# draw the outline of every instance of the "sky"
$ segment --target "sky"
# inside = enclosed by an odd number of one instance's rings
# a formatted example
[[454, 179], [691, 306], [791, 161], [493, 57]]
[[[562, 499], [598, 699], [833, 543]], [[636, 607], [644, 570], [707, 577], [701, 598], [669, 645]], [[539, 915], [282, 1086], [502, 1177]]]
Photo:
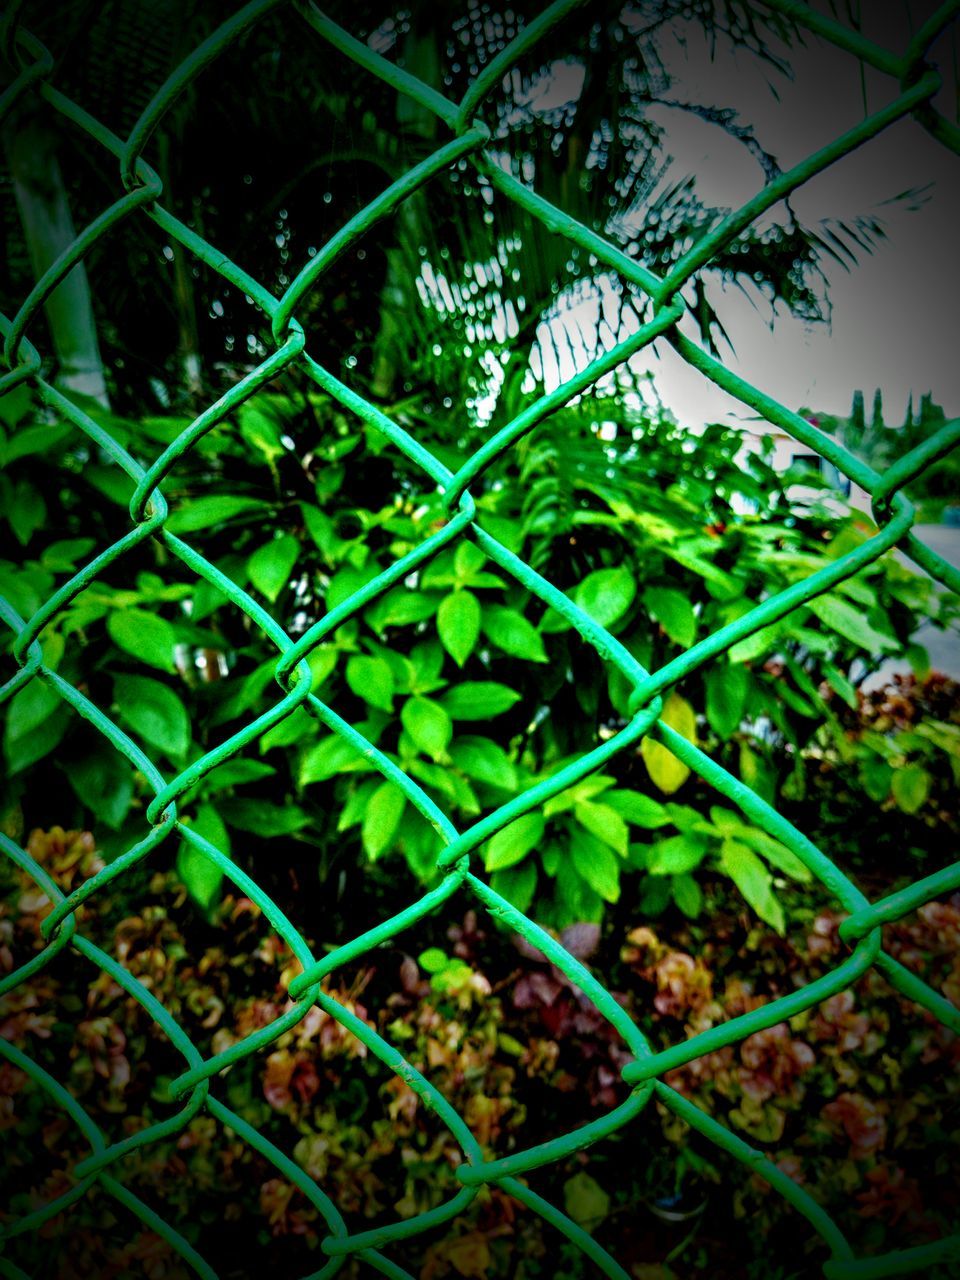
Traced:
[[[957, 197], [960, 192], [960, 160], [929, 136], [917, 122], [906, 118], [814, 179], [793, 196], [794, 209], [807, 221], [875, 212], [883, 217], [888, 238], [848, 272], [833, 263], [828, 266], [831, 323], [810, 325], [789, 316], [782, 307], [771, 325], [771, 305], [732, 286], [710, 294], [734, 345], [721, 353], [727, 366], [792, 407], [848, 414], [854, 388], [864, 390], [869, 411], [875, 387], [882, 391], [887, 423], [902, 423], [908, 396], [930, 391], [951, 417], [960, 414], [960, 363], [956, 355], [957, 329], [953, 296], [960, 281]], [[858, 61], [811, 35], [807, 47], [790, 51], [795, 75], [791, 81], [747, 54], [722, 49], [713, 60], [702, 33], [692, 24], [685, 29], [686, 42], [667, 38], [660, 51], [675, 82], [670, 92], [677, 98], [734, 108], [786, 169], [863, 119], [865, 107]], [[667, 130], [666, 148], [673, 157], [670, 180], [695, 172], [699, 190], [708, 202], [737, 208], [764, 183], [760, 167], [743, 146], [688, 112], [655, 105], [650, 114]], [[681, 422], [697, 428], [707, 422], [749, 418], [751, 412], [691, 370], [662, 342], [657, 357], [643, 356], [640, 365], [653, 371], [660, 396]], [[893, 51], [907, 46], [909, 16], [883, 3], [887, 29], [865, 32]], [[898, 95], [895, 80], [868, 69], [865, 88], [870, 113]], [[884, 204], [902, 191], [928, 186], [924, 204]], [[951, 60], [949, 44], [935, 55]]]

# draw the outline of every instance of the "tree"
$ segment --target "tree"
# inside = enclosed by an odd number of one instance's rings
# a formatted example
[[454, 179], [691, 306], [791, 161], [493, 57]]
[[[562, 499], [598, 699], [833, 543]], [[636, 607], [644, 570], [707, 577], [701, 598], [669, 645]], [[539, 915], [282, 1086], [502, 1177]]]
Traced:
[[882, 399], [882, 393], [879, 387], [875, 390], [871, 422], [871, 428], [877, 430], [884, 427]]
[[[37, 280], [75, 240], [76, 232], [58, 158], [56, 137], [37, 116], [26, 119], [22, 113], [5, 133], [4, 141], [24, 238], [33, 276]], [[45, 307], [62, 387], [109, 407], [106, 379], [101, 356], [86, 270], [81, 262], [52, 292]]]
[[853, 451], [858, 451], [861, 445], [866, 427], [865, 418], [864, 396], [861, 390], [854, 391], [850, 418], [848, 421], [846, 434], [848, 445]]
[[[558, 360], [586, 362], [650, 314], [647, 300], [491, 189], [489, 180], [465, 165], [406, 202], [394, 219], [330, 269], [300, 309], [316, 358], [389, 399], [434, 385], [476, 417], [512, 413], [519, 389], [548, 380]], [[279, 295], [302, 263], [360, 207], [437, 145], [436, 125], [372, 76], [361, 75], [287, 12], [253, 26], [236, 48], [192, 85], [165, 116], [146, 154], [164, 178], [166, 204]], [[648, 110], [668, 89], [657, 51], [658, 36], [686, 10], [672, 0], [648, 24], [632, 9], [590, 26], [570, 20], [513, 71], [498, 98], [494, 127], [524, 144], [510, 159], [514, 174], [588, 226], [612, 238], [639, 261], [662, 271], [726, 211], [704, 206], [692, 180], [669, 173], [666, 138]], [[242, 362], [270, 348], [261, 320], [242, 296], [139, 216], [112, 232], [109, 252], [91, 255], [98, 332], [120, 411], [160, 407], [213, 381], [217, 364]], [[150, 0], [150, 42], [142, 40], [144, 15], [124, 4], [94, 5], [86, 0], [61, 20], [55, 8], [31, 16], [58, 56], [70, 41], [71, 58], [56, 70], [60, 87], [124, 133], [176, 63], [235, 9], [228, 0], [198, 8]], [[539, 10], [534, 3], [490, 16], [474, 10], [458, 20], [423, 5], [405, 17], [367, 0], [331, 11], [350, 30], [458, 98], [473, 75]], [[761, 232], [747, 230], [705, 273], [782, 300], [798, 315], [819, 317], [825, 233], [865, 249], [883, 232], [878, 217], [808, 228], [790, 216]], [[102, 208], [101, 173], [113, 170], [102, 149], [44, 108], [47, 124], [66, 129], [72, 162], [66, 181], [78, 226]], [[775, 65], [769, 37], [791, 38], [790, 23], [729, 0], [704, 17], [719, 41], [744, 47]], [[750, 127], [709, 104], [670, 100], [733, 136], [757, 158], [758, 184], [779, 170]], [[699, 277], [685, 292], [706, 341], [722, 341], [723, 329]], [[229, 89], [228, 69], [239, 65], [262, 88], [255, 98]], [[597, 307], [597, 323], [579, 328], [568, 319], [571, 304], [585, 299]], [[568, 84], [567, 100], [541, 106], [546, 86]], [[22, 275], [12, 283], [20, 296], [30, 284]], [[404, 369], [402, 385], [387, 371]]]

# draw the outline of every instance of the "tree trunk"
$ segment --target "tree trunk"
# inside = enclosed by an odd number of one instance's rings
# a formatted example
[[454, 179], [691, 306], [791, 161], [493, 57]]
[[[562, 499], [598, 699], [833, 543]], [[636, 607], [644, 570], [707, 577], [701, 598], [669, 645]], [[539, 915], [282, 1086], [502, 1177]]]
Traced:
[[[173, 249], [173, 293], [178, 335], [178, 358], [184, 389], [191, 400], [200, 397], [203, 391], [202, 368], [194, 284], [189, 263], [189, 251], [176, 243]], [[162, 132], [159, 136], [160, 171], [166, 200], [172, 205], [171, 191], [170, 138], [168, 133]]]
[[[396, 367], [397, 339], [403, 328], [403, 312], [410, 295], [409, 262], [400, 245], [393, 245], [386, 253], [387, 263], [386, 276], [380, 298], [379, 327], [374, 344], [371, 390], [383, 402], [391, 397], [398, 371]], [[432, 24], [425, 24], [422, 34], [415, 34], [416, 23], [411, 23], [411, 29], [403, 43], [403, 66], [430, 86], [440, 81], [440, 61], [437, 34]], [[403, 94], [398, 94], [397, 122], [404, 131], [431, 141], [436, 136], [437, 122], [432, 113]], [[416, 191], [401, 204], [395, 215], [411, 242], [417, 242], [426, 212], [423, 192]]]
[[[22, 118], [5, 133], [4, 139], [26, 245], [36, 280], [77, 237], [56, 152], [56, 136], [38, 121]], [[57, 381], [62, 388], [89, 397], [109, 409], [109, 401], [86, 271], [83, 262], [76, 265], [52, 293], [44, 305], [59, 369]]]

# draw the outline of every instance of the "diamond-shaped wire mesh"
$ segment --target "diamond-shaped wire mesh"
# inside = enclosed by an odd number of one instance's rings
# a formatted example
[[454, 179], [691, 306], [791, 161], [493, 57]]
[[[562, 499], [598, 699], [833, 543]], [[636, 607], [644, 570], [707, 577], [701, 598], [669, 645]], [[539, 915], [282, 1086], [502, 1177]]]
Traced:
[[[918, 32], [903, 55], [894, 54], [797, 0], [765, 0], [766, 5], [899, 83], [894, 101], [775, 179], [706, 234], [661, 278], [505, 171], [486, 150], [492, 136], [480, 113], [516, 62], [560, 23], [574, 20], [583, 0], [557, 0], [484, 67], [458, 103], [383, 58], [307, 2], [285, 17], [440, 120], [449, 140], [358, 213], [308, 262], [279, 299], [162, 206], [163, 183], [141, 156], [152, 134], [184, 89], [249, 28], [279, 7], [279, 0], [251, 0], [178, 65], [124, 139], [117, 136], [52, 84], [53, 58], [21, 23], [16, 2], [0, 24], [0, 44], [15, 77], [0, 99], [0, 118], [30, 92], [101, 145], [118, 163], [118, 197], [46, 272], [13, 318], [1, 318], [6, 366], [0, 394], [29, 381], [50, 411], [85, 435], [136, 483], [129, 534], [99, 554], [25, 621], [0, 597], [19, 670], [1, 691], [4, 700], [37, 679], [86, 719], [146, 778], [154, 794], [143, 839], [64, 898], [45, 870], [7, 836], [0, 836], [4, 854], [33, 878], [55, 906], [43, 924], [46, 949], [0, 982], [0, 995], [24, 983], [68, 946], [110, 976], [158, 1025], [183, 1057], [184, 1069], [169, 1089], [180, 1110], [112, 1145], [80, 1105], [44, 1068], [0, 1038], [0, 1053], [28, 1075], [90, 1143], [69, 1191], [4, 1229], [0, 1241], [33, 1231], [97, 1185], [164, 1239], [203, 1277], [216, 1274], [176, 1229], [123, 1186], [121, 1158], [183, 1129], [202, 1108], [250, 1145], [300, 1189], [326, 1222], [325, 1263], [314, 1278], [334, 1275], [351, 1255], [387, 1276], [408, 1275], [388, 1256], [391, 1243], [430, 1231], [460, 1213], [486, 1184], [495, 1184], [540, 1215], [583, 1251], [605, 1275], [626, 1280], [627, 1273], [586, 1231], [519, 1179], [630, 1124], [653, 1097], [772, 1186], [808, 1220], [830, 1251], [823, 1273], [840, 1280], [907, 1273], [960, 1256], [960, 1236], [860, 1261], [827, 1211], [771, 1161], [664, 1083], [663, 1073], [809, 1009], [876, 966], [895, 988], [958, 1032], [959, 1011], [882, 949], [882, 926], [960, 885], [960, 862], [871, 904], [829, 857], [759, 796], [661, 720], [662, 695], [684, 676], [898, 546], [949, 590], [960, 592], [960, 574], [913, 535], [914, 509], [901, 489], [960, 440], [960, 422], [952, 422], [881, 475], [765, 392], [738, 377], [680, 332], [681, 288], [768, 208], [895, 122], [909, 116], [946, 147], [960, 154], [960, 130], [930, 105], [942, 81], [924, 59], [931, 44], [960, 11], [960, 0], [948, 0]], [[870, 539], [701, 641], [656, 672], [647, 672], [611, 634], [477, 524], [469, 484], [546, 416], [657, 338], [670, 342], [689, 366], [826, 459], [870, 494], [879, 531]], [[844, 963], [802, 988], [658, 1053], [587, 968], [470, 870], [470, 855], [485, 839], [582, 778], [649, 733], [795, 855], [848, 912], [839, 932], [852, 949]], [[399, 425], [311, 358], [295, 310], [334, 260], [410, 195], [465, 157], [498, 194], [592, 255], [653, 302], [653, 318], [634, 335], [527, 409], [480, 447], [455, 475]], [[468, 534], [491, 560], [569, 622], [632, 686], [629, 723], [616, 736], [460, 832], [415, 782], [312, 692], [308, 656], [327, 634], [447, 546]], [[324, 976], [421, 920], [462, 888], [537, 947], [584, 993], [624, 1039], [634, 1057], [622, 1074], [633, 1089], [625, 1103], [586, 1127], [504, 1158], [488, 1160], [463, 1119], [401, 1052], [320, 988]], [[163, 481], [200, 438], [284, 369], [302, 374], [383, 435], [443, 491], [448, 516], [443, 527], [293, 641], [255, 600], [168, 528]], [[229, 858], [181, 820], [176, 804], [199, 779], [302, 706], [371, 761], [444, 837], [439, 887], [319, 961], [273, 900]], [[166, 234], [254, 300], [270, 320], [276, 349], [198, 418], [146, 470], [80, 407], [43, 377], [41, 357], [25, 335], [50, 292], [121, 219], [150, 217]], [[219, 589], [277, 646], [275, 706], [174, 777], [168, 779], [105, 712], [43, 661], [38, 637], [60, 611], [105, 568], [147, 537], [156, 539], [191, 572]], [[303, 1018], [315, 1003], [338, 1021], [408, 1085], [448, 1128], [462, 1149], [461, 1190], [441, 1207], [383, 1228], [353, 1233], [323, 1188], [215, 1095], [215, 1079], [227, 1066], [262, 1050]], [[213, 864], [261, 909], [303, 968], [290, 984], [291, 1008], [267, 1026], [207, 1060], [147, 987], [77, 930], [78, 906], [176, 835]], [[0, 1256], [0, 1274], [24, 1275], [8, 1257]]]

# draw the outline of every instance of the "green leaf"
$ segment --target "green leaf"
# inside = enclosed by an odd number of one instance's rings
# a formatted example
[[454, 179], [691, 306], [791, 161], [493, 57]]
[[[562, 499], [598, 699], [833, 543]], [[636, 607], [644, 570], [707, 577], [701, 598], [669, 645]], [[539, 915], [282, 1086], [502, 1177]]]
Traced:
[[483, 630], [493, 644], [509, 655], [534, 662], [548, 662], [541, 636], [529, 620], [516, 610], [499, 606], [487, 606], [483, 615]]
[[431, 640], [418, 643], [410, 652], [407, 660], [412, 670], [409, 677], [409, 690], [404, 690], [414, 693], [430, 693], [445, 686], [447, 682], [441, 678], [440, 674], [443, 664], [443, 651], [440, 645]]
[[481, 737], [463, 737], [457, 739], [450, 748], [450, 754], [456, 768], [472, 779], [510, 791], [516, 791], [518, 784], [517, 770], [501, 746], [489, 739]]
[[455, 720], [483, 720], [495, 717], [504, 713], [520, 700], [520, 694], [503, 684], [494, 682], [464, 682], [450, 690], [443, 696], [443, 704], [449, 716]]
[[914, 731], [917, 735], [928, 740], [940, 749], [949, 755], [960, 758], [960, 725], [940, 721], [932, 719], [925, 719], [914, 727]]
[[204, 497], [186, 501], [171, 514], [165, 526], [171, 533], [180, 534], [205, 530], [251, 512], [265, 512], [271, 505], [263, 500], [237, 496], [226, 495]]
[[375, 777], [364, 781], [351, 790], [338, 820], [337, 831], [342, 832], [362, 823], [370, 797], [377, 788], [379, 784]]
[[[110, 501], [126, 509], [135, 489], [135, 482], [125, 471], [121, 471], [114, 465], [102, 465], [84, 466], [83, 478]], [[165, 527], [169, 529], [174, 526], [174, 518], [170, 517]], [[173, 531], [182, 532], [182, 526]]]
[[263, 734], [258, 741], [260, 755], [264, 755], [269, 751], [278, 747], [286, 747], [302, 741], [308, 737], [316, 737], [319, 731], [318, 722], [305, 711], [303, 706], [299, 706]]
[[363, 848], [370, 859], [375, 860], [391, 846], [395, 838], [406, 807], [406, 798], [393, 782], [385, 781], [372, 793], [363, 818], [361, 831]]
[[[651, 778], [657, 787], [666, 794], [673, 794], [683, 785], [690, 773], [689, 767], [678, 759], [663, 745], [648, 735], [642, 740], [641, 753]], [[661, 720], [690, 742], [696, 743], [696, 718], [691, 704], [674, 691], [665, 701]]]
[[768, 762], [745, 741], [741, 741], [739, 749], [739, 768], [742, 781], [769, 803], [773, 803], [775, 794], [775, 779], [773, 771]]
[[491, 514], [485, 511], [478, 511], [479, 524], [482, 529], [490, 534], [515, 554], [519, 554], [523, 545], [525, 533], [524, 526], [521, 521]]
[[665, 877], [646, 877], [642, 883], [639, 907], [642, 914], [648, 917], [658, 917], [666, 910], [672, 896], [672, 881]]
[[703, 900], [702, 892], [696, 880], [688, 874], [681, 874], [671, 878], [671, 892], [675, 903], [682, 913], [690, 919], [696, 919], [699, 915], [702, 908]]
[[221, 802], [220, 810], [228, 825], [263, 838], [270, 838], [293, 833], [309, 825], [311, 821], [310, 815], [300, 807], [294, 804], [277, 805], [261, 799], [233, 798]]
[[358, 655], [349, 658], [346, 668], [346, 681], [352, 692], [370, 705], [387, 712], [393, 712], [393, 699], [395, 688], [393, 675], [389, 664], [384, 658]]
[[247, 567], [252, 583], [271, 603], [275, 601], [289, 580], [299, 555], [300, 545], [296, 537], [290, 534], [286, 534], [263, 545], [248, 558]]
[[893, 651], [898, 648], [898, 642], [892, 637], [876, 630], [868, 621], [864, 610], [835, 595], [827, 594], [815, 598], [807, 602], [811, 611], [831, 629], [872, 655]]
[[891, 788], [894, 799], [901, 810], [908, 814], [914, 814], [922, 808], [929, 796], [931, 781], [931, 774], [919, 764], [913, 763], [894, 771], [891, 781]]
[[820, 663], [823, 673], [832, 688], [853, 711], [858, 710], [859, 702], [857, 691], [847, 676], [831, 663], [825, 660]]
[[620, 867], [616, 856], [603, 841], [588, 832], [574, 828], [571, 833], [570, 848], [574, 868], [587, 884], [605, 901], [612, 903], [619, 901], [620, 885], [619, 881]]
[[614, 785], [615, 779], [607, 775], [594, 774], [578, 782], [546, 800], [543, 805], [544, 816], [549, 818], [557, 814], [572, 810], [576, 804], [593, 800], [597, 796]]
[[[46, 452], [66, 438], [73, 428], [69, 422], [60, 422], [47, 425], [31, 426], [16, 431], [0, 450], [0, 465], [6, 467], [19, 458]], [[7, 397], [13, 394], [8, 392]]]
[[219, 792], [233, 787], [260, 780], [276, 773], [275, 769], [264, 762], [238, 757], [214, 768], [203, 780], [203, 787], [210, 792]]
[[891, 787], [894, 771], [885, 761], [876, 756], [870, 756], [860, 762], [860, 776], [865, 790], [869, 798], [877, 803], [882, 803], [891, 794]]
[[451, 771], [446, 774], [449, 782], [452, 787], [456, 806], [464, 815], [475, 816], [481, 812], [481, 808], [473, 788], [466, 778], [455, 772]]
[[762, 628], [757, 632], [739, 641], [730, 648], [727, 655], [730, 663], [735, 665], [752, 662], [763, 656], [779, 642], [783, 631], [783, 625], [780, 621]]
[[435, 760], [439, 760], [444, 754], [452, 736], [452, 722], [447, 710], [436, 701], [422, 696], [414, 696], [405, 702], [401, 711], [401, 720], [404, 728], [418, 748]]
[[42, 554], [41, 561], [43, 567], [55, 573], [70, 572], [74, 570], [77, 563], [85, 558], [96, 545], [94, 539], [63, 539], [49, 545]]
[[0, 561], [0, 592], [23, 618], [30, 618], [53, 588], [53, 578], [51, 574], [28, 562], [26, 566], [16, 566], [9, 561]]
[[328, 514], [315, 506], [304, 502], [299, 505], [307, 531], [329, 565], [335, 560], [340, 541], [336, 535], [334, 522]]
[[429, 618], [436, 612], [438, 604], [438, 596], [420, 591], [413, 591], [403, 586], [394, 588], [368, 606], [363, 615], [372, 629], [380, 636], [388, 627], [409, 626]]
[[339, 654], [337, 648], [332, 645], [321, 645], [310, 652], [307, 659], [311, 672], [314, 692], [324, 683], [336, 668]]
[[26, 480], [20, 480], [13, 486], [6, 499], [4, 514], [17, 540], [24, 546], [28, 544], [36, 530], [44, 525], [47, 515], [46, 505], [40, 492]]
[[744, 842], [762, 855], [766, 861], [778, 870], [802, 883], [808, 883], [813, 879], [813, 875], [803, 862], [787, 847], [760, 829], [737, 822], [728, 832]]
[[107, 629], [114, 643], [143, 662], [168, 672], [173, 670], [176, 633], [171, 623], [158, 615], [144, 610], [134, 608], [111, 611], [107, 618]]
[[461, 669], [474, 648], [480, 632], [481, 616], [481, 607], [476, 597], [470, 591], [462, 590], [447, 595], [440, 604], [437, 615], [438, 631], [441, 643]]
[[126, 817], [133, 797], [133, 767], [112, 745], [104, 744], [95, 747], [66, 762], [63, 767], [69, 781], [78, 799], [101, 821], [114, 830], [118, 830]]
[[783, 935], [785, 931], [785, 922], [783, 910], [773, 891], [771, 874], [757, 856], [744, 844], [729, 838], [722, 842], [720, 860], [722, 870], [732, 879], [743, 896], [759, 917], [774, 928], [777, 933]]
[[[209, 910], [217, 897], [224, 876], [219, 867], [200, 850], [182, 840], [177, 854], [176, 869], [188, 892], [203, 910]], [[201, 805], [195, 817], [184, 819], [185, 823], [221, 852], [230, 856], [230, 841], [225, 827], [216, 809], [209, 805]]]
[[6, 722], [6, 737], [9, 742], [14, 742], [32, 732], [64, 705], [60, 697], [46, 680], [35, 677], [14, 695], [9, 705]]
[[705, 856], [707, 848], [707, 841], [705, 837], [691, 833], [683, 833], [658, 842], [649, 849], [646, 860], [647, 870], [654, 875], [682, 875], [696, 868]]
[[119, 675], [114, 682], [114, 698], [123, 719], [146, 743], [159, 749], [175, 762], [183, 759], [190, 744], [190, 723], [186, 709], [178, 696], [167, 686], [150, 678], [131, 675]]
[[435, 789], [448, 798], [455, 800], [457, 794], [455, 782], [456, 775], [445, 766], [421, 759], [416, 756], [405, 761], [405, 766], [408, 772], [426, 785]]
[[306, 752], [301, 761], [299, 775], [299, 784], [301, 788], [316, 782], [325, 781], [339, 773], [369, 771], [372, 767], [355, 747], [337, 734], [331, 734]]
[[441, 972], [448, 964], [450, 959], [442, 949], [432, 946], [420, 954], [417, 958], [418, 965], [431, 975]]
[[272, 417], [263, 411], [257, 404], [248, 402], [242, 405], [237, 414], [241, 433], [245, 441], [260, 452], [270, 462], [284, 453], [284, 447], [280, 439], [280, 432]]
[[519, 911], [526, 912], [532, 903], [537, 885], [538, 873], [535, 861], [531, 859], [519, 865], [494, 872], [490, 880], [491, 888], [507, 900]]
[[487, 562], [487, 555], [474, 543], [467, 540], [459, 541], [453, 557], [453, 566], [457, 579], [463, 583], [467, 583], [479, 573]]
[[609, 1213], [610, 1197], [590, 1175], [585, 1172], [579, 1172], [564, 1183], [564, 1204], [567, 1215], [583, 1229], [590, 1233], [600, 1225]]
[[653, 586], [647, 588], [643, 594], [644, 604], [651, 615], [663, 628], [671, 640], [685, 648], [689, 648], [695, 641], [697, 630], [697, 620], [691, 603], [687, 596], [674, 588]]
[[655, 829], [669, 824], [671, 820], [665, 808], [658, 802], [639, 792], [618, 789], [609, 791], [604, 795], [604, 803], [615, 810], [630, 823], [645, 829]]
[[577, 587], [573, 594], [573, 600], [580, 608], [603, 627], [609, 627], [624, 616], [636, 596], [636, 582], [632, 573], [623, 566], [598, 570], [588, 575]]
[[[4, 734], [4, 751], [9, 775], [14, 775], [48, 755], [59, 745], [70, 723], [68, 709], [51, 689], [38, 679], [33, 679], [12, 698]], [[47, 695], [52, 695], [53, 703], [47, 702]]]
[[326, 589], [324, 601], [328, 613], [345, 602], [361, 588], [378, 576], [381, 570], [377, 563], [367, 563], [362, 569], [348, 566], [341, 569], [332, 577]]
[[524, 859], [530, 851], [536, 847], [542, 839], [545, 828], [545, 820], [540, 812], [531, 812], [516, 819], [494, 835], [485, 846], [484, 864], [487, 871], [494, 871], [510, 867]]
[[607, 804], [584, 801], [575, 804], [574, 813], [577, 821], [585, 828], [624, 858], [627, 856], [629, 836], [628, 827], [622, 816]]
[[744, 716], [749, 687], [750, 677], [746, 668], [738, 664], [725, 663], [710, 667], [705, 676], [706, 716], [711, 728], [723, 740], [730, 738], [739, 728]]

